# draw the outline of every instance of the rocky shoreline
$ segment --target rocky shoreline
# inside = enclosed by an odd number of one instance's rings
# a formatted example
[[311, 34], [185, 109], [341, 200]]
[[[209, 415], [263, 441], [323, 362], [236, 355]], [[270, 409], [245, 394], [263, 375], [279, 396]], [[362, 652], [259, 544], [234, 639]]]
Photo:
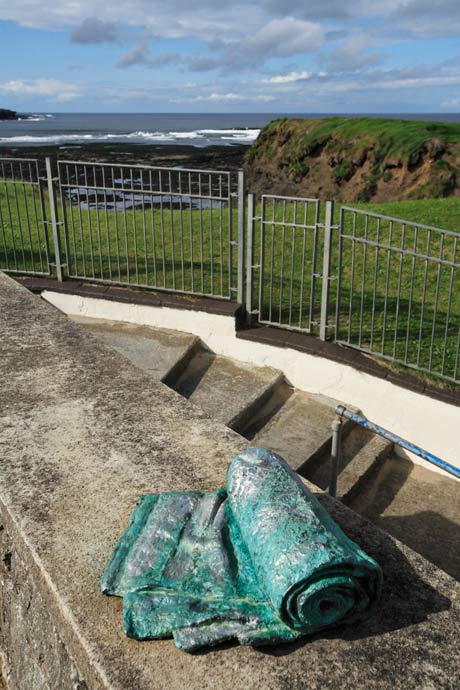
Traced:
[[185, 168], [233, 171], [242, 168], [249, 145], [242, 145], [198, 147], [187, 145], [160, 145], [99, 143], [93, 144], [70, 145], [28, 146], [18, 147], [0, 146], [0, 157], [43, 159], [48, 156], [54, 159], [117, 164], [139, 164], [170, 167], [180, 166]]

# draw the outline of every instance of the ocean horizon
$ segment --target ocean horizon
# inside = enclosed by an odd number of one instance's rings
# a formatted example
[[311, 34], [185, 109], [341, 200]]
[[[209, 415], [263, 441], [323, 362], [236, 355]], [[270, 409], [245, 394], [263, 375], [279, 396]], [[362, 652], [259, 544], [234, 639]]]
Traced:
[[256, 139], [262, 127], [272, 120], [284, 117], [303, 118], [323, 118], [332, 116], [397, 118], [423, 121], [427, 120], [450, 123], [460, 123], [460, 113], [403, 113], [381, 114], [375, 113], [361, 114], [307, 113], [256, 113], [207, 114], [193, 113], [186, 114], [172, 113], [50, 113], [23, 113], [19, 120], [0, 120], [0, 146], [43, 146], [56, 145], [62, 148], [77, 148], [81, 145], [112, 142], [122, 144], [189, 145], [201, 148], [216, 145], [224, 146], [249, 145]]

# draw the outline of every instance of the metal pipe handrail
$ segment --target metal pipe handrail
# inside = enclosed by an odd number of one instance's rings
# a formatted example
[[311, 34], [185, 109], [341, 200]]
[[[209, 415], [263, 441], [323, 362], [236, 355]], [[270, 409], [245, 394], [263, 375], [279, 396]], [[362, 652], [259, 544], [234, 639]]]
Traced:
[[[377, 434], [434, 465], [457, 478], [460, 478], [460, 469], [445, 461], [431, 453], [423, 449], [380, 426], [370, 421], [365, 417], [354, 412], [342, 405], [338, 405], [335, 411], [339, 418], [343, 417]], [[341, 423], [334, 419], [333, 426], [333, 439], [331, 457], [331, 476], [329, 488], [330, 495], [336, 496], [337, 477], [340, 462], [341, 446]]]

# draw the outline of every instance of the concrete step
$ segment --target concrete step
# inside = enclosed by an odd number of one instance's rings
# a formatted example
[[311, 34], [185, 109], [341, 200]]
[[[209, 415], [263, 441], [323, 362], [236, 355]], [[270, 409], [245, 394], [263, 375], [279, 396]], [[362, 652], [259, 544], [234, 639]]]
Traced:
[[294, 470], [307, 477], [304, 471], [309, 462], [313, 462], [318, 455], [322, 456], [330, 446], [331, 440], [331, 425], [334, 418], [334, 412], [337, 402], [325, 397], [291, 389], [292, 393], [264, 427], [259, 430], [251, 440], [251, 446], [257, 446], [266, 447], [282, 455]]
[[200, 344], [199, 338], [193, 335], [176, 331], [136, 325], [123, 322], [112, 321], [82, 317], [72, 317], [75, 321], [88, 330], [107, 346], [124, 355], [127, 359], [153, 377], [169, 384], [177, 378], [193, 356]]
[[217, 356], [202, 347], [194, 355], [181, 375], [172, 385], [177, 392], [193, 401], [212, 417], [237, 431], [243, 428], [272, 395], [274, 390], [283, 382], [283, 375], [279, 371], [266, 367], [257, 367], [236, 362], [227, 357]]
[[[342, 455], [337, 484], [337, 498], [348, 504], [350, 500], [370, 483], [378, 471], [382, 462], [391, 452], [393, 444], [382, 438], [357, 425], [354, 425], [349, 429], [349, 433], [344, 435], [342, 445]], [[327, 489], [329, 485], [331, 468], [330, 455], [330, 449], [321, 456], [316, 458], [315, 462], [306, 470], [305, 475], [311, 481], [321, 488]]]

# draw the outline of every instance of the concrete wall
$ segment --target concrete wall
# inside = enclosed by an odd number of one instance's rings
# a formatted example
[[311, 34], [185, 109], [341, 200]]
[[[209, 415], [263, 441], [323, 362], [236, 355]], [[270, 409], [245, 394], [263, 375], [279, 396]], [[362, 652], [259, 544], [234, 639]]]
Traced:
[[[373, 377], [349, 366], [287, 348], [280, 348], [243, 340], [236, 337], [234, 318], [195, 311], [124, 303], [45, 291], [41, 296], [67, 314], [122, 321], [183, 331], [195, 334], [214, 352], [243, 362], [269, 366], [281, 370], [292, 385], [302, 390], [328, 396], [346, 404], [357, 407], [371, 420], [460, 468], [460, 447], [458, 431], [460, 423], [460, 408], [400, 387], [388, 381]], [[401, 450], [401, 454], [434, 470], [436, 468]]]

